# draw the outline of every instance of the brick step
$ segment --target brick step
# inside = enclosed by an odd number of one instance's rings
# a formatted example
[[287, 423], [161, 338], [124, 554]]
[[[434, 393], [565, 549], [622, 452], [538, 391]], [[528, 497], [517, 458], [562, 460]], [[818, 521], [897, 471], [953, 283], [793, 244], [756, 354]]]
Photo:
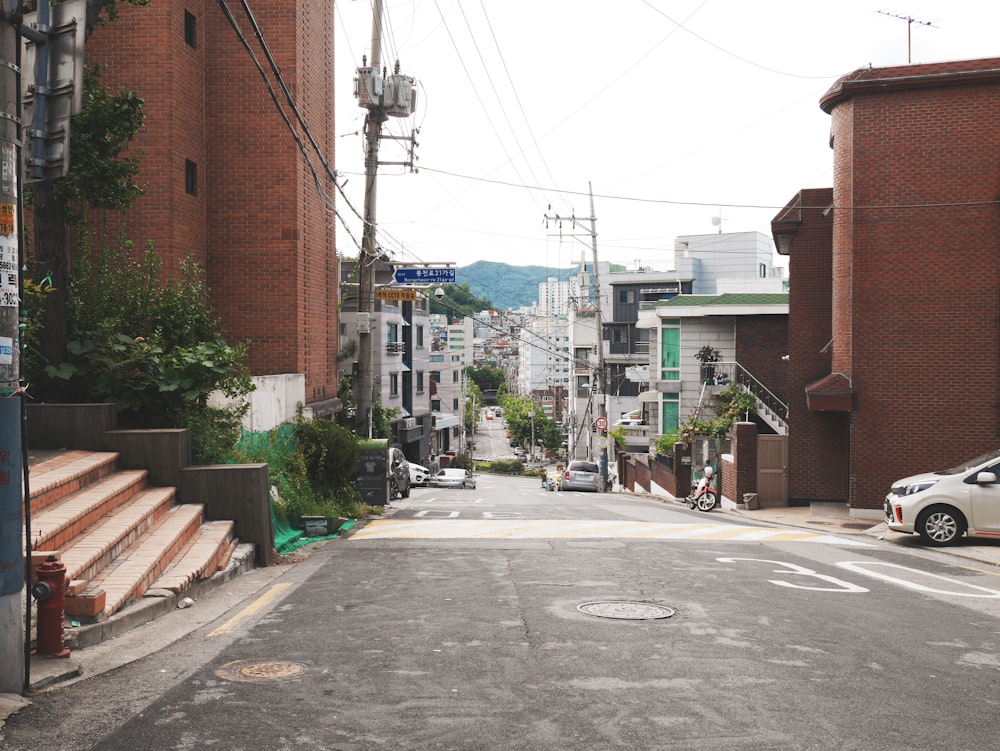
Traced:
[[174, 506], [176, 489], [157, 487], [142, 490], [125, 504], [82, 533], [61, 550], [61, 559], [67, 570], [67, 576], [72, 580], [90, 580], [119, 556]]
[[128, 470], [109, 475], [69, 495], [60, 501], [46, 508], [32, 517], [31, 528], [32, 546], [33, 550], [58, 550], [69, 545], [74, 539], [98, 522], [101, 518], [128, 502], [135, 495], [146, 487], [147, 474], [146, 470]]
[[110, 616], [126, 605], [141, 598], [167, 568], [171, 562], [197, 532], [202, 522], [204, 506], [200, 504], [186, 504], [175, 506], [106, 568], [89, 581], [90, 592], [103, 591], [105, 596], [101, 615]]
[[238, 543], [233, 534], [235, 526], [232, 521], [210, 521], [201, 525], [196, 533], [153, 585], [151, 590], [165, 590], [178, 594], [196, 581], [209, 578], [216, 572], [226, 567]]
[[62, 452], [30, 466], [29, 489], [31, 496], [31, 510], [33, 515], [73, 493], [111, 474], [116, 468], [119, 454], [111, 452], [74, 451]]

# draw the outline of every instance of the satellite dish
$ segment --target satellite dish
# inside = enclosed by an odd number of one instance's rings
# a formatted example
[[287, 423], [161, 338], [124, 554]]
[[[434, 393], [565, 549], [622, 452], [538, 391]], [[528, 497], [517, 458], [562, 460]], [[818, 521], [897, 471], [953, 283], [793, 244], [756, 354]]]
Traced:
[[712, 216], [711, 221], [712, 225], [717, 227], [721, 225], [722, 221], [722, 220], [721, 216]]

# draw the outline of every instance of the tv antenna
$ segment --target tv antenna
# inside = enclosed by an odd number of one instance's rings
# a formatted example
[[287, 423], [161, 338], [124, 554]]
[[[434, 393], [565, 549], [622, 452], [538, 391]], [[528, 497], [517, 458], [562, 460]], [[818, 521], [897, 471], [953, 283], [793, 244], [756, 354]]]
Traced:
[[926, 20], [918, 19], [908, 15], [902, 15], [881, 9], [878, 13], [890, 17], [907, 21], [907, 37], [908, 57], [907, 62], [909, 65], [912, 61], [911, 52], [911, 30], [914, 23], [925, 26], [934, 28], [938, 28], [933, 22]]
[[719, 234], [723, 233], [722, 232], [722, 225], [723, 221], [728, 221], [723, 219], [721, 208], [718, 215], [711, 217], [711, 222], [713, 226], [718, 227]]

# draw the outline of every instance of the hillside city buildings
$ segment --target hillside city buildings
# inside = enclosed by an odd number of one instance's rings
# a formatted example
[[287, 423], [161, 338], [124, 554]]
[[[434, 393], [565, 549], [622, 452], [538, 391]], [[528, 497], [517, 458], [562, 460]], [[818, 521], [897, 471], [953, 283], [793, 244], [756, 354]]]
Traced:
[[[816, 146], [831, 149], [833, 185], [800, 190], [774, 218], [770, 233], [736, 232], [677, 237], [673, 269], [657, 270], [581, 262], [569, 277], [545, 279], [534, 308], [432, 323], [426, 301], [380, 305], [370, 321], [353, 319], [340, 261], [357, 255], [357, 248], [337, 248], [327, 199], [338, 194], [331, 174], [301, 152], [268, 97], [262, 95], [258, 71], [214, 4], [154, 4], [144, 7], [121, 6], [120, 21], [98, 28], [86, 45], [88, 63], [100, 64], [105, 85], [140, 91], [146, 103], [146, 122], [135, 143], [145, 156], [139, 181], [146, 191], [128, 213], [105, 223], [115, 234], [95, 237], [95, 244], [131, 239], [141, 248], [151, 240], [169, 276], [189, 257], [203, 266], [226, 337], [249, 345], [250, 365], [259, 383], [284, 396], [275, 400], [320, 417], [342, 410], [341, 376], [352, 374], [351, 339], [366, 325], [378, 331], [379, 404], [394, 409], [393, 437], [415, 461], [463, 448], [463, 366], [484, 360], [504, 367], [512, 391], [535, 399], [563, 426], [568, 457], [594, 456], [593, 420], [601, 403], [626, 432], [628, 449], [639, 453], [690, 416], [711, 409], [716, 375], [750, 384], [776, 408], [757, 417], [758, 430], [787, 436], [787, 503], [834, 501], [877, 517], [887, 485], [901, 475], [952, 463], [995, 446], [1000, 424], [991, 389], [1000, 381], [1000, 339], [997, 335], [995, 251], [1000, 233], [996, 101], [1000, 96], [1000, 58], [864, 69], [845, 74], [817, 103], [830, 117], [830, 139]], [[254, 10], [265, 26], [283, 28], [268, 43], [312, 136], [332, 164], [337, 151], [333, 127], [332, 0], [298, 0], [291, 15], [285, 2], [262, 0]], [[788, 281], [773, 268], [772, 242], [790, 260]], [[696, 355], [706, 347], [718, 357], [710, 378]], [[956, 264], [966, 270], [960, 290], [952, 282]]]

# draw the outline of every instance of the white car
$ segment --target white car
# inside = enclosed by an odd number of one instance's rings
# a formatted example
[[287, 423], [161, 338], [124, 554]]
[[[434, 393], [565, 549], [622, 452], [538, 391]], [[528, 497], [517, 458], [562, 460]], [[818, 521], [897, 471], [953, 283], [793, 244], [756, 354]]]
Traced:
[[409, 466], [410, 480], [412, 486], [423, 486], [427, 485], [430, 475], [430, 470], [426, 467], [412, 463], [410, 463]]
[[926, 543], [933, 546], [953, 545], [964, 533], [971, 537], [1000, 538], [1000, 449], [977, 457], [950, 469], [908, 477], [895, 482], [885, 500], [885, 513], [887, 526], [894, 531], [919, 534]]
[[476, 489], [476, 478], [469, 474], [468, 470], [456, 468], [447, 468], [442, 470], [430, 480], [431, 487], [450, 488], [465, 488]]

